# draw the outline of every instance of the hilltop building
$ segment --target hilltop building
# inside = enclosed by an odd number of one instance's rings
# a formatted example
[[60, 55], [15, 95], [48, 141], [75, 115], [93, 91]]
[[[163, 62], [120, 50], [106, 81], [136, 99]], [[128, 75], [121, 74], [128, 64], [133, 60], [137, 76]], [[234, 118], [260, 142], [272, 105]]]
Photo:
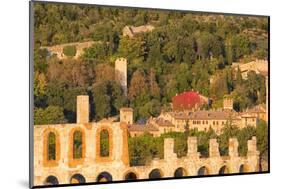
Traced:
[[268, 70], [268, 60], [264, 60], [256, 59], [256, 60], [246, 63], [233, 63], [232, 66], [235, 70], [238, 70], [238, 67], [241, 71], [243, 80], [244, 79], [247, 79], [247, 76], [249, 71], [253, 71], [257, 74], [262, 74], [263, 76], [265, 72], [267, 76]]
[[127, 59], [123, 58], [118, 58], [117, 60], [116, 58], [115, 65], [115, 80], [119, 82], [126, 97], [127, 95]]
[[151, 25], [143, 25], [141, 26], [136, 27], [134, 26], [125, 26], [123, 29], [123, 36], [128, 36], [129, 38], [133, 38], [136, 34], [140, 33], [149, 32], [155, 29], [155, 27]]

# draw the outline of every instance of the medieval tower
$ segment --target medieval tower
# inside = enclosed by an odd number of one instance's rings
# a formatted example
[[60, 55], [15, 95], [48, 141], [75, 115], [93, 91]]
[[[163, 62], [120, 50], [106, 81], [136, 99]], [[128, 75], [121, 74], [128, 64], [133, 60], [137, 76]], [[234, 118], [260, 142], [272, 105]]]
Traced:
[[122, 88], [125, 95], [126, 97], [127, 95], [127, 60], [124, 58], [118, 58], [115, 62], [115, 80], [119, 82]]
[[231, 98], [224, 98], [223, 101], [223, 109], [228, 110], [233, 110], [233, 99]]
[[128, 124], [133, 124], [133, 109], [131, 108], [121, 108], [120, 111], [120, 122], [124, 122]]

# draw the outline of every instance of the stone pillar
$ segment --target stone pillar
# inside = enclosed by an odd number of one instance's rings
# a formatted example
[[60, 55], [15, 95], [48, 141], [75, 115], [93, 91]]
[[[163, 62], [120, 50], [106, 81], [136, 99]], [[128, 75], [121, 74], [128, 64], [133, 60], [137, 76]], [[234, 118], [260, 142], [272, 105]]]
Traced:
[[232, 158], [237, 157], [239, 156], [238, 149], [238, 144], [239, 146], [237, 138], [230, 138], [229, 141], [229, 156]]
[[217, 144], [217, 139], [210, 139], [209, 142], [209, 155], [211, 158], [214, 157], [220, 157], [219, 146], [218, 142]]
[[257, 149], [256, 142], [257, 144], [256, 137], [253, 136], [252, 139], [247, 141], [247, 145], [248, 149], [247, 153], [248, 167], [249, 170], [246, 171], [250, 172], [257, 171], [259, 170], [259, 157], [260, 159], [259, 155], [260, 153]]
[[165, 140], [164, 138], [164, 159], [168, 161], [178, 158], [177, 157], [176, 153], [174, 153], [174, 139], [170, 138], [166, 138]]
[[252, 139], [247, 141], [247, 148], [248, 146], [247, 156], [254, 156], [259, 155], [259, 151], [257, 151], [257, 148], [256, 143], [257, 143], [255, 135], [254, 137], [253, 135]]
[[120, 127], [122, 131], [122, 156], [121, 158], [124, 164], [124, 165], [129, 166], [129, 154], [128, 139], [128, 134], [129, 136], [127, 126], [128, 125], [120, 123]]
[[89, 123], [89, 96], [87, 95], [79, 95], [81, 96], [77, 96], [77, 123]]
[[188, 137], [187, 146], [188, 144], [188, 151], [187, 156], [191, 158], [199, 158], [200, 154], [197, 149], [198, 149], [197, 142], [197, 138], [195, 137]]

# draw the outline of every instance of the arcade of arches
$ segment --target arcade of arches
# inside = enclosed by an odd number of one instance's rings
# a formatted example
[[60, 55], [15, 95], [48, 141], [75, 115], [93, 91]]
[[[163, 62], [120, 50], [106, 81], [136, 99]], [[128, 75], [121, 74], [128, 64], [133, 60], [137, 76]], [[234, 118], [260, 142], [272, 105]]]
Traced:
[[[36, 146], [34, 153], [34, 184], [37, 186], [44, 185], [73, 184], [89, 182], [107, 182], [125, 180], [153, 179], [177, 177], [176, 178], [189, 176], [204, 175], [213, 175], [250, 172], [255, 172], [259, 161], [259, 153], [256, 149], [256, 137], [248, 141], [248, 152], [247, 156], [239, 156], [238, 151], [238, 143], [237, 139], [231, 139], [228, 156], [221, 156], [217, 153], [210, 153], [208, 157], [201, 158], [200, 154], [197, 150], [197, 137], [190, 137], [187, 139], [188, 147], [186, 156], [178, 158], [174, 151], [174, 139], [169, 138], [164, 140], [164, 159], [153, 159], [150, 164], [141, 166], [130, 166], [128, 159], [128, 143], [126, 126], [119, 122], [97, 122], [99, 123], [76, 124], [50, 125], [37, 125], [34, 130], [34, 146]], [[210, 145], [212, 152], [216, 152], [218, 145], [214, 139]], [[63, 138], [61, 136], [68, 136]]]

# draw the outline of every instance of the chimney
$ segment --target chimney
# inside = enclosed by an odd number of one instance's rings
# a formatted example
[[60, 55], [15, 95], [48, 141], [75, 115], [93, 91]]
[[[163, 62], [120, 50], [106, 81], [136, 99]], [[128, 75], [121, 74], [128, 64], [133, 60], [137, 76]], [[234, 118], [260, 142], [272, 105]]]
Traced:
[[87, 95], [81, 95], [77, 96], [77, 123], [89, 123], [89, 96]]

